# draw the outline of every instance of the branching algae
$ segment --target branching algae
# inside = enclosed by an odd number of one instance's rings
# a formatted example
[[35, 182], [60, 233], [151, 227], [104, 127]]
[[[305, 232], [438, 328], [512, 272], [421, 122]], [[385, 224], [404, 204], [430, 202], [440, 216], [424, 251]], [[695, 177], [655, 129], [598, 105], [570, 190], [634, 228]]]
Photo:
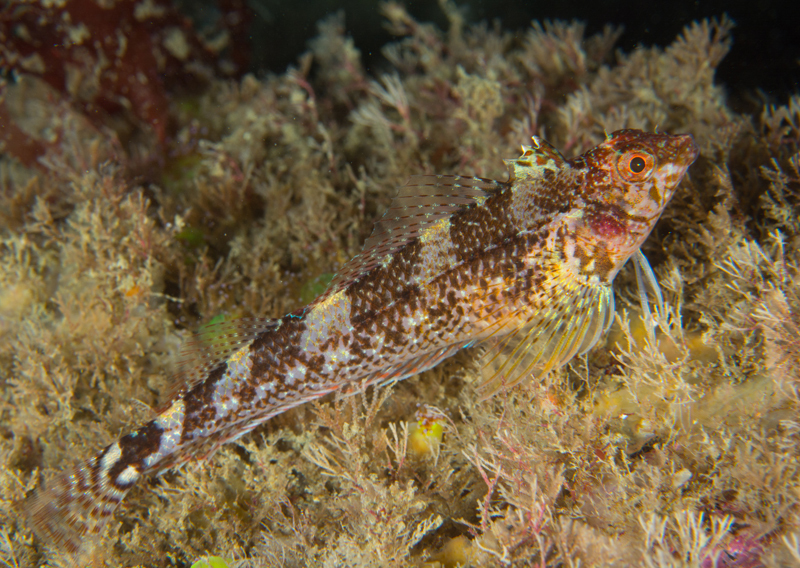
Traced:
[[698, 151], [691, 137], [625, 130], [612, 133], [603, 144], [572, 160], [566, 160], [545, 141], [536, 139], [520, 158], [508, 161], [509, 181], [453, 176], [417, 176], [408, 181], [366, 242], [363, 251], [341, 269], [323, 294], [306, 307], [275, 321], [247, 319], [209, 326], [215, 349], [202, 352], [203, 363], [187, 371], [186, 385], [157, 417], [66, 473], [26, 504], [35, 529], [72, 552], [79, 551], [82, 536], [108, 517], [142, 475], [162, 472], [189, 459], [212, 452], [280, 413], [336, 390], [360, 391], [374, 384], [395, 381], [422, 372], [469, 345], [488, 341], [487, 364], [491, 368], [481, 388], [488, 395], [533, 373], [544, 374], [591, 348], [614, 319], [612, 280], [647, 237]]

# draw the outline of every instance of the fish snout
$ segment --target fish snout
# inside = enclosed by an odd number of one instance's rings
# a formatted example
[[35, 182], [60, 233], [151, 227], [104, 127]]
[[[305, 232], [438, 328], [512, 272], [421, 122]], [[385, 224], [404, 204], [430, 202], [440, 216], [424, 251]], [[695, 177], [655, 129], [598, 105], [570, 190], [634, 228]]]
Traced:
[[675, 135], [673, 140], [674, 152], [678, 162], [685, 163], [686, 167], [690, 165], [696, 160], [699, 155], [700, 151], [691, 134], [683, 134], [679, 135]]

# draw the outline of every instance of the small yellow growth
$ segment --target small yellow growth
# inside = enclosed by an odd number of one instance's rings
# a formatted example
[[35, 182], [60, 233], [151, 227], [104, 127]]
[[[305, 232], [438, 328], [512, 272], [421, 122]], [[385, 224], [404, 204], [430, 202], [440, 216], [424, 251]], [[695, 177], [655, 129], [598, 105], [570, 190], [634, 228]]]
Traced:
[[129, 298], [133, 297], [137, 297], [143, 294], [144, 290], [137, 284], [134, 285], [125, 291], [125, 297]]
[[[659, 333], [657, 339], [658, 348], [670, 363], [675, 363], [683, 357], [685, 347], [692, 359], [701, 362], [714, 362], [719, 356], [715, 349], [704, 342], [702, 334], [698, 332], [687, 332], [683, 341], [684, 345], [677, 345], [671, 338]], [[630, 324], [631, 336], [635, 344], [634, 351], [640, 351], [645, 347], [647, 336], [647, 329], [641, 317], [632, 317]], [[608, 345], [622, 349], [629, 349], [627, 339], [618, 326], [614, 326], [609, 333]]]
[[426, 563], [426, 568], [452, 568], [469, 566], [474, 556], [474, 552], [472, 542], [464, 536], [458, 536], [448, 541], [439, 552], [431, 557], [431, 562]]
[[443, 438], [444, 429], [443, 424], [446, 417], [437, 409], [426, 406], [417, 411], [415, 417], [417, 421], [410, 424], [409, 433], [409, 450], [415, 457], [438, 456], [438, 451]]
[[627, 417], [640, 411], [640, 404], [629, 391], [623, 388], [618, 388], [614, 390], [602, 391], [597, 394], [594, 401], [594, 413], [600, 416], [608, 416]]
[[426, 456], [436, 452], [441, 442], [443, 435], [443, 427], [439, 424], [434, 424], [430, 427], [419, 426], [417, 423], [413, 423], [409, 436], [409, 447], [413, 454], [419, 457]]
[[200, 559], [196, 562], [191, 565], [191, 568], [230, 568], [230, 564], [232, 561], [224, 559], [225, 558], [214, 556], [207, 556]]

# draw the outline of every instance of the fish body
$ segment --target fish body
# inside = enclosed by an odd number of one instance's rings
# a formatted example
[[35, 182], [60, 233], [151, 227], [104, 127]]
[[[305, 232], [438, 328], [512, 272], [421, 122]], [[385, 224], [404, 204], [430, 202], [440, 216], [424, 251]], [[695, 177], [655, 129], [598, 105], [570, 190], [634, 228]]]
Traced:
[[691, 137], [621, 130], [582, 156], [567, 161], [552, 146], [537, 137], [517, 160], [508, 160], [509, 181], [456, 176], [416, 176], [403, 187], [360, 253], [338, 273], [325, 293], [305, 308], [277, 320], [243, 320], [216, 327], [214, 347], [205, 349], [205, 362], [188, 371], [184, 386], [155, 418], [62, 475], [27, 500], [24, 507], [36, 532], [73, 553], [79, 550], [82, 535], [102, 524], [142, 475], [161, 473], [191, 458], [206, 455], [276, 415], [337, 390], [357, 392], [373, 384], [397, 380], [419, 373], [468, 345], [486, 344], [485, 378], [477, 390], [485, 397], [526, 377], [545, 373], [592, 347], [611, 322], [614, 313], [612, 283], [620, 268], [645, 240], [698, 151]]

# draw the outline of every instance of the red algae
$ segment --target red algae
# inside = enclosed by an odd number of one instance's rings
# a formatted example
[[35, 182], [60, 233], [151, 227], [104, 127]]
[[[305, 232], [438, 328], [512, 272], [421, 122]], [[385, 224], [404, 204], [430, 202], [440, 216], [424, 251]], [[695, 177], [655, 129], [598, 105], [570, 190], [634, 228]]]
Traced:
[[[232, 61], [221, 56], [221, 47], [204, 41], [195, 31], [189, 19], [184, 16], [167, 0], [124, 0], [112, 1], [90, 0], [67, 0], [63, 2], [29, 2], [11, 0], [0, 11], [0, 67], [15, 73], [39, 77], [64, 97], [80, 108], [83, 113], [98, 125], [108, 125], [110, 116], [123, 115], [148, 127], [162, 145], [169, 132], [169, 94], [178, 86], [189, 87], [207, 82], [216, 75], [238, 75], [246, 66], [248, 53], [241, 41], [230, 39]], [[247, 10], [242, 1], [226, 0], [222, 3], [227, 13], [221, 25], [231, 27], [230, 38], [243, 38], [242, 29], [248, 21]], [[40, 149], [26, 147], [20, 150], [21, 159], [26, 162]]]

